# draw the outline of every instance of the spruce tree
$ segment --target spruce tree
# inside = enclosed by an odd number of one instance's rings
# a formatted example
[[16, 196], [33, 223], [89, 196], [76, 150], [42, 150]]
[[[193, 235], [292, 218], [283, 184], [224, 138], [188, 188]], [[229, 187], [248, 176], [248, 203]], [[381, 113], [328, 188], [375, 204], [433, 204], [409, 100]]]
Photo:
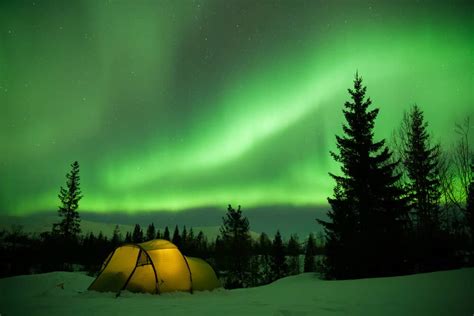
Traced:
[[116, 225], [114, 229], [112, 238], [111, 242], [114, 247], [118, 246], [121, 242], [121, 237], [119, 225]]
[[163, 234], [163, 239], [166, 240], [171, 241], [170, 236], [170, 232], [168, 226], [166, 226]]
[[290, 275], [295, 275], [300, 273], [299, 254], [300, 256], [301, 248], [298, 241], [298, 236], [295, 234], [290, 236], [287, 247], [287, 251], [289, 258], [288, 270]]
[[82, 241], [82, 246], [83, 250], [82, 257], [85, 260], [87, 268], [91, 268], [90, 267], [95, 260], [97, 258], [94, 258], [92, 253], [94, 249], [94, 242], [95, 238], [94, 234], [91, 232], [85, 236]]
[[127, 231], [126, 236], [124, 240], [125, 243], [131, 243], [132, 241], [132, 236], [130, 232], [128, 232]]
[[267, 284], [273, 281], [273, 278], [271, 268], [271, 260], [272, 246], [272, 242], [266, 233], [262, 232], [259, 237], [257, 244], [257, 252], [259, 256], [259, 262], [260, 284]]
[[155, 239], [156, 238], [157, 239], [161, 239], [162, 237], [161, 231], [158, 229], [156, 235]]
[[395, 172], [398, 162], [391, 162], [392, 154], [385, 145], [385, 140], [373, 141], [373, 132], [378, 109], [370, 110], [371, 100], [365, 96], [367, 88], [362, 85], [362, 78], [356, 73], [353, 89], [348, 89], [352, 101], [345, 102], [343, 113], [347, 123], [343, 125], [344, 136], [336, 136], [338, 153], [331, 152], [332, 157], [341, 164], [342, 175], [330, 174], [336, 183], [333, 197], [328, 199], [331, 209], [328, 213], [329, 221], [317, 220], [323, 225], [326, 235], [326, 276], [338, 278], [350, 278], [392, 274], [398, 272], [404, 259], [401, 243], [404, 225], [407, 220], [407, 209], [402, 190], [398, 185], [400, 175]]
[[408, 195], [409, 205], [412, 211], [415, 231], [415, 236], [414, 241], [416, 245], [414, 253], [418, 259], [416, 261], [421, 265], [423, 270], [431, 270], [439, 253], [440, 235], [441, 237], [440, 212], [441, 182], [440, 173], [440, 146], [431, 144], [430, 136], [427, 130], [428, 124], [424, 119], [423, 111], [415, 104], [408, 113], [405, 113], [402, 123], [401, 131], [405, 131], [405, 135], [401, 135], [403, 166], [406, 173], [406, 188]]
[[102, 231], [99, 231], [99, 233], [97, 239], [98, 242], [101, 243], [106, 239], [103, 234]]
[[288, 274], [288, 267], [286, 263], [285, 254], [285, 249], [281, 235], [278, 229], [272, 244], [271, 262], [271, 266], [272, 276], [273, 280], [276, 280], [285, 276]]
[[205, 257], [207, 254], [207, 240], [203, 232], [201, 231], [200, 230], [196, 238], [195, 239], [195, 246], [196, 256], [199, 257]]
[[147, 229], [146, 236], [146, 241], [155, 239], [156, 235], [156, 230], [154, 224], [155, 223], [150, 223]]
[[215, 240], [214, 243], [214, 251], [215, 255], [216, 263], [218, 267], [218, 270], [225, 270], [226, 268], [224, 244], [220, 235], [217, 235]]
[[228, 288], [237, 288], [247, 286], [247, 281], [248, 277], [247, 272], [249, 267], [251, 246], [251, 242], [249, 230], [249, 222], [247, 218], [243, 216], [240, 205], [237, 210], [233, 209], [231, 205], [229, 205], [226, 217], [223, 217], [223, 224], [220, 229], [222, 240], [225, 260], [224, 265], [228, 272], [225, 286]]
[[408, 189], [410, 205], [416, 212], [416, 222], [420, 230], [424, 229], [428, 226], [436, 225], [439, 220], [439, 202], [441, 194], [440, 189], [440, 177], [439, 173], [440, 155], [440, 145], [431, 146], [430, 137], [427, 130], [428, 125], [424, 120], [423, 111], [415, 104], [408, 115], [406, 113], [407, 132], [404, 149], [405, 153], [403, 162], [408, 175]]
[[306, 244], [304, 262], [304, 272], [315, 272], [316, 270], [315, 256], [316, 254], [316, 245], [314, 237], [315, 236], [311, 233], [310, 233]]
[[79, 163], [75, 160], [71, 165], [71, 171], [66, 176], [67, 179], [66, 184], [66, 188], [60, 186], [60, 192], [58, 196], [61, 202], [61, 206], [59, 207], [58, 214], [61, 219], [60, 223], [53, 224], [53, 233], [57, 234], [65, 241], [77, 240], [77, 238], [81, 231], [80, 226], [80, 217], [78, 212], [79, 202], [83, 198], [80, 188]]
[[181, 246], [182, 252], [187, 253], [188, 249], [188, 235], [187, 230], [185, 224], [184, 226], [181, 235]]
[[180, 249], [182, 245], [181, 242], [181, 238], [179, 230], [178, 225], [176, 225], [174, 231], [172, 239], [172, 243], [174, 244]]
[[139, 224], [135, 224], [134, 230], [131, 237], [133, 243], [140, 243], [144, 241], [143, 231], [140, 226]]
[[196, 242], [194, 234], [193, 228], [191, 227], [188, 234], [187, 233], [186, 242], [186, 249], [189, 254], [194, 253], [195, 253], [196, 249]]
[[272, 246], [272, 242], [268, 236], [265, 232], [262, 232], [259, 237], [257, 247], [258, 248], [257, 250], [258, 254], [265, 255], [270, 255]]

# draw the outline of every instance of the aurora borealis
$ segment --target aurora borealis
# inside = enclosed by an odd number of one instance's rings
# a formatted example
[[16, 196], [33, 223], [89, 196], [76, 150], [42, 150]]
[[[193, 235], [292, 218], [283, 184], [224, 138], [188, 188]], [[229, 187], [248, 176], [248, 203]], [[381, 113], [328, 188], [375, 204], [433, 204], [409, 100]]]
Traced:
[[453, 125], [468, 115], [474, 117], [474, 6], [472, 1], [324, 1], [320, 0], [256, 1], [187, 1], [37, 1], [3, 1], [0, 5], [0, 212], [18, 214], [57, 209], [57, 194], [72, 161], [77, 160], [81, 163], [81, 182], [84, 195], [79, 210], [106, 211], [182, 210], [187, 208], [239, 204], [246, 206], [281, 205], [321, 205], [332, 192], [333, 183], [327, 173], [339, 170], [328, 153], [335, 146], [334, 135], [341, 132], [342, 107], [356, 70], [360, 71], [375, 106], [381, 108], [376, 124], [376, 138], [389, 137], [400, 122], [404, 110], [416, 102], [424, 111], [435, 138], [448, 148], [456, 137]]

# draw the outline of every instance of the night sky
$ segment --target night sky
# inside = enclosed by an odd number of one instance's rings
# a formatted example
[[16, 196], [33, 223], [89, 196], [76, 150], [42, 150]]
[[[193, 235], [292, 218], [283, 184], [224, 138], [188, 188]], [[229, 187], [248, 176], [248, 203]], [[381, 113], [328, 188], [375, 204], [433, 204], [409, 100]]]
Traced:
[[341, 134], [342, 108], [357, 69], [362, 76], [375, 106], [381, 108], [376, 124], [376, 138], [388, 137], [399, 124], [404, 110], [416, 102], [424, 111], [435, 138], [448, 148], [455, 138], [454, 125], [468, 115], [474, 116], [474, 25], [472, 1], [319, 1], [315, 0], [261, 1], [177, 1], [48, 1], [0, 1], [0, 213], [20, 214], [57, 209], [57, 194], [74, 159], [80, 162], [84, 197], [78, 210], [103, 212], [120, 211], [180, 210], [199, 207], [225, 207], [229, 203], [252, 207], [270, 205], [324, 205], [334, 185], [327, 173], [339, 170], [328, 153], [335, 147], [335, 134]]

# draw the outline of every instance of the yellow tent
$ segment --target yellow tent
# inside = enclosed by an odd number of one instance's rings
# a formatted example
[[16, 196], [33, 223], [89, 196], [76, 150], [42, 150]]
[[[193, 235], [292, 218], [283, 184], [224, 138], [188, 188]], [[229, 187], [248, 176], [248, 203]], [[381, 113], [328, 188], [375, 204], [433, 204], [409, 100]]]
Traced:
[[156, 239], [138, 244], [127, 244], [117, 247], [107, 258], [103, 264], [100, 273], [88, 289], [103, 292], [115, 292], [119, 294], [121, 290], [128, 290], [134, 292], [163, 293], [177, 291], [185, 291], [192, 292], [196, 290], [211, 290], [221, 286], [212, 267], [202, 259], [184, 256], [174, 244], [166, 240]]

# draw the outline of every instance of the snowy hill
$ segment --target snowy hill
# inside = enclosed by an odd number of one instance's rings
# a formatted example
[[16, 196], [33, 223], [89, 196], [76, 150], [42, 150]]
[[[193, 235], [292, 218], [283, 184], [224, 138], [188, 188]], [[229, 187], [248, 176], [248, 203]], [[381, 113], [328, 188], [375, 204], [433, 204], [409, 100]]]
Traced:
[[117, 299], [113, 293], [98, 293], [85, 290], [94, 279], [80, 273], [57, 272], [0, 279], [0, 314], [5, 315], [168, 315], [353, 315], [472, 315], [474, 311], [474, 268], [398, 277], [341, 281], [321, 281], [312, 274], [303, 274], [282, 279], [269, 285], [250, 289], [226, 290], [221, 289], [211, 292], [199, 292], [194, 294], [180, 293], [157, 295], [124, 293]]

